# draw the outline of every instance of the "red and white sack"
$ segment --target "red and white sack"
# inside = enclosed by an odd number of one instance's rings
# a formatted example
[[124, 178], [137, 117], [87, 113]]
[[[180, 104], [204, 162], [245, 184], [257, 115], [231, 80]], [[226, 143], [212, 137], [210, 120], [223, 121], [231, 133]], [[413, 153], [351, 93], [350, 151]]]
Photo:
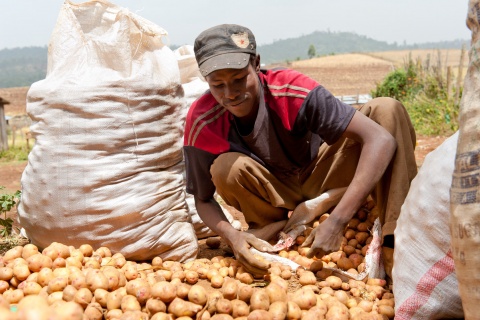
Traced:
[[427, 155], [417, 175], [412, 182], [409, 192], [402, 207], [394, 234], [395, 238], [393, 277], [393, 290], [395, 301], [395, 319], [421, 319], [462, 318], [463, 312], [451, 248], [450, 225], [450, 188], [454, 167], [458, 132], [446, 140], [436, 149]]
[[[182, 123], [184, 123], [188, 110], [193, 102], [203, 94], [209, 88], [207, 83], [200, 72], [194, 54], [193, 46], [189, 45], [184, 45], [184, 46], [177, 48], [174, 52], [177, 58], [180, 72], [182, 86], [184, 91], [184, 95], [187, 102], [182, 115]], [[196, 236], [200, 239], [217, 235], [210, 229], [209, 229], [201, 219], [196, 209], [193, 195], [186, 193], [186, 199], [191, 220], [195, 230]], [[221, 205], [221, 207], [226, 217], [232, 226], [238, 230], [241, 230], [241, 222], [233, 217], [225, 207]], [[183, 144], [183, 137], [181, 141]]]
[[36, 141], [28, 159], [28, 164], [22, 176], [22, 198], [18, 209], [19, 221], [32, 243], [43, 249], [54, 241], [76, 246], [87, 243], [95, 247], [106, 246], [132, 260], [146, 260], [158, 255], [164, 259], [186, 261], [195, 258], [198, 251], [197, 239], [188, 214], [184, 188], [182, 156], [183, 114], [185, 104], [177, 61], [174, 52], [161, 42], [168, 35], [162, 28], [122, 8], [103, 0], [75, 4], [67, 0], [62, 7], [49, 44], [48, 68], [46, 78], [33, 84], [27, 94], [27, 111], [33, 121], [31, 131]]

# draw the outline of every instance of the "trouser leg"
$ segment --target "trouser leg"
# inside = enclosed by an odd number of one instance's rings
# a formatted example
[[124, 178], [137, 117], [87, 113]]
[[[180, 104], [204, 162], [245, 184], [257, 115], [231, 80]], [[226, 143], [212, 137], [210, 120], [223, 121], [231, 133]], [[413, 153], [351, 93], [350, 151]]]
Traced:
[[293, 210], [301, 200], [298, 183], [295, 178], [290, 181], [280, 181], [272, 174], [260, 164], [251, 158], [241, 153], [232, 152], [220, 155], [214, 162], [211, 168], [212, 179], [216, 187], [217, 192], [227, 204], [242, 212], [250, 228], [254, 229], [261, 228], [273, 222], [288, 219], [288, 210]]

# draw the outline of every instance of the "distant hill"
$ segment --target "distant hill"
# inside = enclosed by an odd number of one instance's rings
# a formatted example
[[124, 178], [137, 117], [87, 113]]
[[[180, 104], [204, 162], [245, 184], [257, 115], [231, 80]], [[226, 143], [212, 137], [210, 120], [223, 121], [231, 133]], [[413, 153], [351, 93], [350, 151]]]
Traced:
[[[390, 44], [353, 33], [345, 32], [323, 32], [317, 31], [310, 34], [294, 38], [279, 40], [269, 44], [258, 47], [262, 63], [271, 64], [278, 62], [282, 62], [307, 59], [310, 46], [314, 46], [316, 56], [357, 52], [374, 52], [394, 50], [423, 49], [459, 49], [464, 45], [469, 46], [469, 40], [460, 40], [409, 45]], [[46, 74], [48, 49], [44, 47], [28, 47], [0, 50], [0, 88], [23, 87], [45, 78]], [[179, 47], [173, 45], [172, 49]]]

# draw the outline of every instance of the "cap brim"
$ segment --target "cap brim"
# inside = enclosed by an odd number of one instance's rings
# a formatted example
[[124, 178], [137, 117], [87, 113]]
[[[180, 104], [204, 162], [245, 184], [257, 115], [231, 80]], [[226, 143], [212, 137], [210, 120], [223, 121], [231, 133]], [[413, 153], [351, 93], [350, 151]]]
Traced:
[[250, 57], [250, 53], [225, 53], [223, 54], [217, 55], [203, 62], [199, 67], [201, 74], [205, 77], [212, 72], [221, 69], [240, 69], [244, 68], [248, 65]]

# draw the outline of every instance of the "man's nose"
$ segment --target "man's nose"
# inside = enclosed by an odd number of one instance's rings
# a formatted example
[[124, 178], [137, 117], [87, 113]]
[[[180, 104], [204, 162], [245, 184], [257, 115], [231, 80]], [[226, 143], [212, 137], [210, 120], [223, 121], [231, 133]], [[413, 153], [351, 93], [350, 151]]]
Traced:
[[225, 92], [225, 97], [229, 99], [233, 99], [237, 97], [239, 94], [239, 89], [232, 85], [230, 85], [226, 87]]

